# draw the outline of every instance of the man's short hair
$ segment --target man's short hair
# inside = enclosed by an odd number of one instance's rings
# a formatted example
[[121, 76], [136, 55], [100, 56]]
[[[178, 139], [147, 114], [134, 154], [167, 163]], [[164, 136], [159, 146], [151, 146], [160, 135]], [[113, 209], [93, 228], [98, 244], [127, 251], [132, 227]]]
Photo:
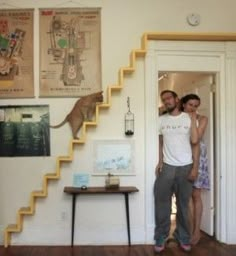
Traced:
[[160, 95], [161, 97], [165, 94], [167, 93], [171, 93], [174, 98], [178, 98], [178, 97], [177, 93], [171, 90], [166, 90], [162, 91]]

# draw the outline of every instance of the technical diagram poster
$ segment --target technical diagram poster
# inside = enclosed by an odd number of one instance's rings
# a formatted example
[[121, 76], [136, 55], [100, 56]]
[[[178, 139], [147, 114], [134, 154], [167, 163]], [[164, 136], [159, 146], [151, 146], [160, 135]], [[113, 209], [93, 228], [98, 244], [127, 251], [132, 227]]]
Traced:
[[18, 10], [0, 10], [0, 98], [15, 98], [32, 97], [34, 96], [33, 73], [33, 9], [20, 9]]
[[101, 31], [100, 26], [100, 8], [59, 8], [55, 9], [40, 9], [40, 97], [71, 97], [84, 96], [101, 90], [101, 48], [100, 35]]

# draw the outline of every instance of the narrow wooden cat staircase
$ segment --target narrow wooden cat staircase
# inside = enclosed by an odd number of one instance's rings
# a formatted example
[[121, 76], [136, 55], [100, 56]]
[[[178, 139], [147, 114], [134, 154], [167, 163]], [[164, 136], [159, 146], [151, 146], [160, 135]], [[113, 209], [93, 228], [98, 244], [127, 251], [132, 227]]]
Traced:
[[16, 224], [11, 224], [6, 227], [4, 233], [4, 246], [7, 247], [11, 244], [11, 234], [14, 233], [21, 232], [23, 228], [23, 222], [24, 216], [29, 215], [33, 215], [35, 212], [36, 199], [40, 197], [41, 198], [48, 196], [48, 184], [50, 180], [59, 180], [61, 175], [61, 163], [69, 162], [73, 161], [73, 152], [75, 144], [84, 144], [86, 140], [86, 133], [87, 127], [92, 126], [97, 126], [99, 118], [99, 113], [100, 109], [105, 108], [109, 108], [111, 105], [111, 101], [112, 91], [121, 90], [123, 87], [124, 76], [135, 71], [135, 67], [136, 57], [144, 56], [146, 52], [145, 47], [141, 47], [144, 49], [137, 50], [133, 50], [130, 55], [130, 66], [120, 68], [118, 76], [118, 84], [107, 87], [107, 102], [102, 103], [96, 105], [96, 109], [95, 120], [90, 122], [84, 122], [82, 127], [81, 138], [78, 140], [71, 140], [69, 147], [69, 151], [67, 156], [61, 156], [57, 157], [56, 164], [56, 171], [53, 173], [48, 173], [44, 175], [42, 185], [42, 190], [36, 191], [32, 191], [30, 195], [30, 201], [29, 206], [20, 208], [17, 213]]
[[120, 68], [118, 75], [118, 84], [107, 87], [107, 102], [102, 103], [97, 105], [96, 108], [95, 121], [83, 123], [81, 139], [77, 140], [71, 140], [69, 147], [69, 151], [67, 156], [61, 156], [57, 157], [56, 164], [56, 171], [53, 173], [48, 173], [44, 175], [42, 185], [42, 190], [36, 191], [32, 191], [30, 195], [30, 199], [29, 206], [20, 208], [17, 213], [16, 224], [11, 224], [6, 227], [4, 231], [4, 246], [7, 247], [11, 244], [11, 234], [14, 233], [21, 232], [23, 228], [23, 224], [24, 216], [28, 215], [32, 215], [35, 213], [35, 209], [36, 199], [39, 198], [47, 197], [48, 193], [48, 184], [50, 180], [59, 180], [61, 175], [61, 163], [69, 162], [73, 161], [73, 152], [75, 144], [84, 144], [86, 140], [86, 133], [87, 127], [92, 126], [97, 126], [99, 118], [99, 113], [100, 109], [107, 108], [111, 107], [111, 101], [112, 91], [121, 90], [123, 87], [124, 79], [126, 74], [129, 74], [135, 71], [136, 59], [138, 57], [144, 57], [146, 53], [148, 40], [187, 40], [189, 41], [198, 39], [200, 41], [227, 41], [225, 40], [232, 41], [229, 35], [219, 34], [215, 34], [209, 35], [209, 33], [197, 34], [185, 34], [175, 33], [146, 33], [142, 36], [141, 43], [141, 49], [132, 50], [130, 57], [130, 64], [128, 67], [124, 67]]

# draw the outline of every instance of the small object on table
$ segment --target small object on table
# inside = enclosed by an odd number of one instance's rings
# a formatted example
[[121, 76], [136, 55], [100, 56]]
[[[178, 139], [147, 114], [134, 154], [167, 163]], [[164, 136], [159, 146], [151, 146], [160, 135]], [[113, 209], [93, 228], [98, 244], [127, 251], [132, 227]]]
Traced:
[[108, 188], [119, 188], [120, 184], [120, 180], [118, 176], [115, 176], [109, 173], [108, 174], [105, 180], [105, 187]]

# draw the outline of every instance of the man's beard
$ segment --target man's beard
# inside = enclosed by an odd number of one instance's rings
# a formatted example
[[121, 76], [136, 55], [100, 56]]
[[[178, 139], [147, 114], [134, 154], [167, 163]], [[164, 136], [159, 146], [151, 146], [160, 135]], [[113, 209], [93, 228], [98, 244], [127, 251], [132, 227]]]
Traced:
[[173, 106], [168, 108], [168, 106], [166, 109], [168, 113], [171, 113], [176, 109], [177, 105]]

